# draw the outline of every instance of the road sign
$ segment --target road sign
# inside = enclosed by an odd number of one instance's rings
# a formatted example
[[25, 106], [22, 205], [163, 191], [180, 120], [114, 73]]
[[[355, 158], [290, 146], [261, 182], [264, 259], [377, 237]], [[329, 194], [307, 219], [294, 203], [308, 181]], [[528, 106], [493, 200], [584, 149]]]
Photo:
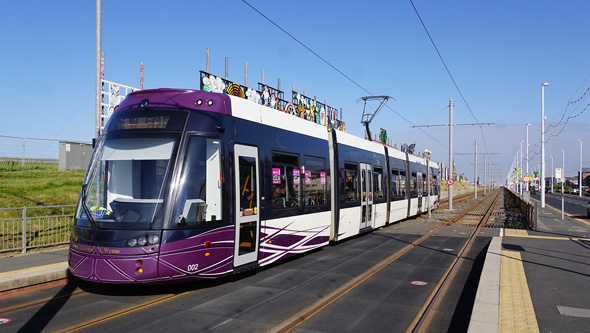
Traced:
[[436, 180], [432, 180], [431, 183], [432, 186], [436, 186]]
[[556, 176], [555, 177], [559, 180], [563, 181], [562, 176], [562, 168], [556, 168], [555, 170], [555, 174]]
[[525, 176], [524, 178], [524, 182], [527, 183], [531, 182], [530, 181], [530, 177], [529, 176]]
[[448, 181], [447, 179], [447, 183], [450, 187], [451, 186], [454, 184], [454, 180], [453, 179], [449, 179]]

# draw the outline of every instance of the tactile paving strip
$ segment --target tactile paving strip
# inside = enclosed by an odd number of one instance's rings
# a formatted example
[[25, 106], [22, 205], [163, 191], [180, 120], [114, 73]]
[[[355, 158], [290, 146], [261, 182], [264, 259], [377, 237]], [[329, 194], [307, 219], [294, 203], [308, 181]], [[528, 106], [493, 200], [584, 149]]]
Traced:
[[539, 329], [528, 286], [520, 252], [503, 250], [501, 260], [500, 298], [499, 327], [499, 332], [539, 332]]

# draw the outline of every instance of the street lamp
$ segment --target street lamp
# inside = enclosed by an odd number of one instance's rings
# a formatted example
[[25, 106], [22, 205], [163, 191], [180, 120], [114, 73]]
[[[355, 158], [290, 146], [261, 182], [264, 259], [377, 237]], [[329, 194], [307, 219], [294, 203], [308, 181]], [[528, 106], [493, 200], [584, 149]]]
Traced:
[[545, 151], [544, 128], [545, 115], [544, 110], [544, 87], [549, 85], [549, 83], [542, 83], [541, 88], [542, 86], [542, 112], [541, 135], [541, 175], [540, 173], [541, 179], [541, 207], [544, 208], [545, 206], [545, 182], [543, 178], [545, 177]]
[[579, 196], [582, 197], [582, 139], [579, 139], [580, 145], [580, 156], [579, 181]]
[[518, 190], [520, 186], [520, 174], [519, 176], [520, 171], [518, 169], [518, 155], [520, 152], [520, 150], [517, 150], [516, 153], [516, 187], [513, 189], [516, 191], [517, 195], [520, 191]]
[[551, 192], [553, 195], [554, 191], [553, 193], [554, 183], [554, 173], [553, 175], [554, 171], [553, 163], [554, 159], [553, 161], [553, 156], [549, 156], [551, 157], [552, 164], [551, 171]]
[[[523, 140], [521, 140], [520, 147], [520, 167], [519, 174], [522, 175], [522, 171], [523, 167], [522, 162], [522, 148]], [[522, 197], [523, 193], [523, 186], [522, 181], [519, 180], [520, 188], [520, 194]], [[520, 178], [522, 178], [521, 175]]]
[[562, 213], [561, 218], [563, 221], [564, 217], [564, 194], [565, 176], [565, 152], [566, 151], [562, 150], [563, 162], [562, 176], [561, 195], [561, 199]]
[[[532, 124], [528, 123], [527, 122], [526, 133], [527, 133], [526, 140], [526, 174], [528, 177], [529, 173], [529, 151], [528, 132], [528, 127]], [[527, 191], [529, 191], [529, 184], [531, 183], [527, 183], [526, 188]]]

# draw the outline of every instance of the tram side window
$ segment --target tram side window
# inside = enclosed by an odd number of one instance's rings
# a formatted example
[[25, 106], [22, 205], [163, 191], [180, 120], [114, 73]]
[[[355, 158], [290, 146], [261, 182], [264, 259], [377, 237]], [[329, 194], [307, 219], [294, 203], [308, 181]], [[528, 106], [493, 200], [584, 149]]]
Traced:
[[373, 199], [376, 200], [381, 200], [385, 199], [385, 189], [386, 187], [384, 181], [385, 181], [385, 177], [383, 177], [383, 168], [379, 166], [375, 166], [373, 172], [373, 179], [374, 183], [373, 187], [374, 195]]
[[416, 186], [416, 183], [418, 179], [418, 175], [416, 172], [412, 172], [412, 179], [410, 179], [410, 197], [413, 198], [417, 198], [418, 196], [418, 190]]
[[425, 183], [426, 175], [420, 172], [418, 172], [417, 185], [418, 183], [418, 193], [421, 193], [423, 197], [427, 195], [427, 188]]
[[240, 191], [240, 211], [243, 216], [255, 215], [258, 214], [257, 205], [257, 201], [256, 186], [257, 182], [256, 177], [256, 159], [251, 157], [240, 156], [239, 159]]
[[280, 209], [300, 206], [300, 197], [301, 180], [299, 164], [299, 156], [272, 152], [272, 169], [273, 209]]
[[179, 190], [176, 197], [174, 212], [174, 221], [177, 226], [203, 226], [208, 225], [213, 222], [221, 222], [222, 218], [222, 162], [220, 140], [200, 137], [192, 137], [189, 142], [180, 180], [179, 185]]
[[398, 192], [401, 197], [400, 199], [405, 199], [406, 197], [406, 172], [400, 170], [399, 181], [399, 190]]
[[304, 175], [305, 181], [303, 198], [305, 205], [309, 206], [312, 205], [326, 205], [327, 182], [326, 165], [324, 158], [305, 156], [304, 170], [305, 174]]
[[399, 200], [400, 195], [399, 188], [400, 179], [399, 178], [399, 170], [395, 169], [391, 169], [391, 199], [392, 201]]
[[431, 194], [434, 195], [438, 195], [438, 179], [437, 175], [433, 175], [432, 177], [434, 185], [431, 189]]
[[358, 180], [357, 181], [358, 173], [357, 163], [345, 163], [343, 172], [344, 174], [343, 180], [344, 184], [343, 183], [344, 193], [344, 201], [359, 201]]

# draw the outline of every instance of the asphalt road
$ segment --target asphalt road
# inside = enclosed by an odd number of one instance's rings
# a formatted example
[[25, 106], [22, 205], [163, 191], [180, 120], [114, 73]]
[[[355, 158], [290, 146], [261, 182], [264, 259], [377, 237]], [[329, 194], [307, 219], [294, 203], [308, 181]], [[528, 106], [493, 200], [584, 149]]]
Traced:
[[[564, 202], [564, 212], [579, 218], [588, 219], [587, 207], [589, 206], [590, 197], [586, 196], [579, 197], [578, 195], [568, 194], [563, 194]], [[549, 205], [561, 211], [561, 193], [546, 193], [545, 198], [546, 205]], [[539, 201], [542, 199], [540, 193], [536, 194], [532, 194], [531, 197]]]

